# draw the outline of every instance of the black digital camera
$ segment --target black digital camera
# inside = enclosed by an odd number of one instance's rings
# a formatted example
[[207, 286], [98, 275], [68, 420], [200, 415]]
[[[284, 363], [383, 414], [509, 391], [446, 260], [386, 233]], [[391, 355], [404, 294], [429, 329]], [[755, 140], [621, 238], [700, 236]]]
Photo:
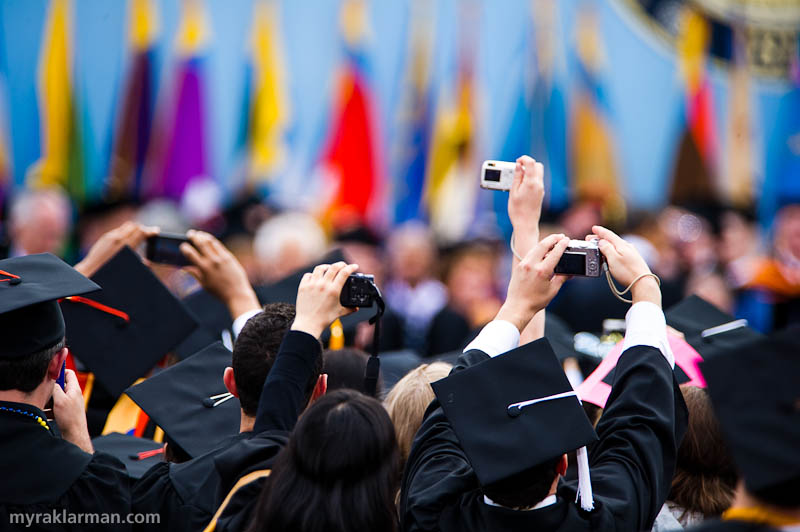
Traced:
[[599, 249], [597, 241], [595, 240], [586, 241], [582, 240], [570, 240], [568, 246], [556, 266], [554, 271], [556, 274], [577, 276], [594, 277], [600, 277], [602, 270], [602, 266], [605, 260]]
[[376, 299], [380, 298], [380, 292], [374, 281], [374, 275], [355, 273], [349, 276], [342, 289], [340, 296], [340, 303], [343, 307], [352, 308], [359, 307], [364, 308], [372, 306]]

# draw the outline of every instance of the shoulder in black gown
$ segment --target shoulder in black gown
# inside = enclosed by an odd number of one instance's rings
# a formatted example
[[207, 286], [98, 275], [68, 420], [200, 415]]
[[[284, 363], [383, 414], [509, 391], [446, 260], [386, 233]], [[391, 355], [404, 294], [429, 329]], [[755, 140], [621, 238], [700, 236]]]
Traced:
[[[76, 522], [79, 517], [85, 521], [96, 518], [77, 514], [108, 514], [108, 517], [96, 516], [97, 521], [112, 519], [126, 521], [131, 509], [130, 482], [124, 464], [110, 455], [103, 453], [88, 454], [71, 443], [61, 439], [51, 430], [47, 430], [30, 417], [22, 414], [0, 411], [0, 470], [2, 477], [0, 484], [0, 530], [73, 531], [108, 530], [112, 526], [107, 522]], [[22, 410], [44, 418], [44, 414], [34, 406], [0, 401], [0, 406]], [[13, 514], [23, 514], [22, 519], [37, 518], [29, 528], [28, 521], [12, 525]], [[130, 530], [130, 524], [122, 522], [112, 529], [121, 531]]]

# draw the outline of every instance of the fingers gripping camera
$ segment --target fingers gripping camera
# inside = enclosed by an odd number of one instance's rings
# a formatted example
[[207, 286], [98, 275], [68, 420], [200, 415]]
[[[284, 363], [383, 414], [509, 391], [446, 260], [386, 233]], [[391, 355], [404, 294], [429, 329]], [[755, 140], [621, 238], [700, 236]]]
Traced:
[[599, 277], [602, 272], [602, 266], [605, 260], [599, 249], [597, 240], [586, 241], [582, 240], [570, 240], [569, 244], [555, 268], [554, 272], [557, 274], [591, 277]]
[[374, 281], [374, 275], [355, 273], [349, 276], [342, 289], [340, 296], [340, 303], [343, 307], [350, 308], [357, 308], [355, 307], [367, 308], [372, 306], [376, 299], [380, 298], [380, 292]]

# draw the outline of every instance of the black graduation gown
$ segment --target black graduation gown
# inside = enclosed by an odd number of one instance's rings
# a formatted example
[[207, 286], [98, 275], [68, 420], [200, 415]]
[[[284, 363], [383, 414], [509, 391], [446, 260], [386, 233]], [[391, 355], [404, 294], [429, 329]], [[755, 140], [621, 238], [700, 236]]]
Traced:
[[250, 436], [249, 432], [236, 435], [214, 450], [186, 462], [177, 464], [164, 462], [154, 465], [134, 485], [132, 491], [133, 512], [146, 513], [157, 513], [161, 516], [159, 525], [150, 525], [134, 526], [134, 530], [194, 531], [201, 530], [207, 525], [217, 508], [216, 495], [220, 486], [220, 476], [215, 466], [215, 457], [240, 441]]
[[714, 520], [707, 521], [696, 527], [689, 529], [693, 532], [781, 532], [780, 530], [763, 524], [756, 523], [738, 520]]
[[[112, 528], [107, 519], [126, 521], [131, 509], [130, 482], [124, 464], [109, 454], [100, 452], [89, 454], [39, 425], [34, 419], [17, 413], [0, 411], [0, 530], [65, 531], [82, 531], [105, 530]], [[12, 515], [20, 513], [29, 515], [39, 514], [39, 522], [26, 529], [27, 522], [14, 525], [10, 523]], [[0, 406], [23, 410], [45, 418], [44, 412], [31, 405], [0, 401]], [[77, 523], [78, 514], [115, 514], [120, 517], [98, 516], [97, 524]], [[128, 524], [113, 525], [113, 529], [123, 531], [132, 529]], [[81, 516], [85, 520], [95, 518]]]
[[[639, 346], [628, 349], [620, 358], [616, 367], [612, 389], [604, 414], [597, 426], [598, 440], [590, 450], [589, 454], [595, 509], [587, 514], [575, 503], [577, 484], [562, 482], [557, 494], [557, 503], [537, 510], [517, 511], [486, 505], [474, 472], [450, 424], [436, 400], [430, 406], [412, 447], [403, 479], [400, 510], [401, 529], [405, 531], [438, 530], [445, 531], [527, 530], [548, 531], [626, 531], [649, 530], [668, 494], [673, 476], [677, 448], [685, 432], [688, 416], [677, 382], [669, 365], [658, 350], [650, 347]], [[487, 354], [473, 350], [461, 355], [454, 372], [488, 359]]]
[[[307, 405], [305, 390], [307, 382], [311, 377], [315, 361], [321, 354], [321, 346], [318, 340], [310, 335], [299, 331], [289, 331], [284, 338], [274, 364], [267, 377], [261, 395], [254, 430], [256, 435], [233, 446], [216, 458], [217, 469], [223, 477], [218, 495], [218, 504], [222, 502], [238, 479], [253, 471], [271, 468], [279, 452], [284, 448], [300, 414]], [[225, 532], [242, 531], [249, 525], [253, 511], [266, 479], [260, 479], [250, 483], [236, 492], [218, 520], [215, 532]]]

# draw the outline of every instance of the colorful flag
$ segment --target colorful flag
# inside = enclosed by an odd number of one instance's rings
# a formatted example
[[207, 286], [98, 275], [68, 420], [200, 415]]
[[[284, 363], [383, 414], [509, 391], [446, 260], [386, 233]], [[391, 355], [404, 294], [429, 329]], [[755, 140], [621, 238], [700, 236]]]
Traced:
[[148, 188], [148, 196], [162, 196], [179, 200], [190, 183], [207, 177], [208, 168], [206, 151], [205, 110], [202, 66], [203, 62], [202, 53], [209, 37], [209, 30], [204, 0], [182, 0], [182, 16], [177, 39], [177, 51], [180, 57], [174, 84], [172, 98], [166, 102], [165, 111], [168, 121], [163, 127], [156, 125], [167, 133], [165, 139], [152, 139], [151, 144], [152, 156], [157, 160]]
[[153, 0], [129, 0], [129, 39], [132, 55], [127, 78], [121, 102], [109, 165], [107, 186], [109, 197], [115, 199], [132, 197], [137, 198], [141, 195], [142, 178], [151, 134], [154, 103], [153, 82], [153, 48], [158, 32], [158, 18]]
[[753, 162], [753, 135], [751, 121], [750, 90], [749, 83], [750, 74], [747, 64], [742, 36], [734, 35], [734, 46], [733, 63], [730, 69], [729, 80], [730, 94], [727, 131], [727, 177], [724, 181], [728, 198], [732, 204], [742, 207], [750, 207], [753, 203], [753, 175], [755, 170]]
[[716, 167], [717, 143], [710, 85], [705, 73], [710, 31], [708, 23], [700, 14], [688, 7], [683, 7], [681, 19], [681, 27], [678, 44], [679, 67], [686, 91], [686, 99], [683, 112], [685, 116], [686, 128], [682, 135], [674, 169], [670, 201], [681, 204], [702, 204], [714, 201], [717, 195], [714, 176]]
[[580, 84], [571, 119], [571, 165], [575, 195], [580, 200], [595, 202], [601, 205], [604, 219], [608, 222], [619, 222], [625, 218], [625, 203], [621, 195], [614, 143], [609, 120], [609, 106], [600, 77], [605, 60], [594, 12], [586, 9], [579, 14], [577, 29], [577, 43], [576, 47], [580, 72]]
[[[422, 220], [425, 216], [422, 199], [425, 182], [425, 175], [432, 124], [432, 98], [430, 86], [429, 48], [428, 43], [431, 35], [413, 30], [424, 23], [425, 13], [412, 19], [411, 44], [406, 84], [407, 89], [406, 96], [400, 111], [402, 132], [400, 146], [396, 155], [396, 179], [394, 185], [395, 211], [394, 222], [400, 224], [410, 220]], [[421, 6], [418, 1], [414, 6]]]
[[41, 159], [29, 170], [26, 178], [31, 186], [63, 186], [75, 201], [82, 202], [85, 194], [84, 157], [79, 118], [80, 114], [75, 104], [72, 67], [72, 3], [68, 0], [51, 0], [48, 12], [40, 55], [38, 78], [38, 91], [42, 133]]
[[570, 190], [568, 174], [567, 137], [568, 138], [566, 101], [560, 80], [566, 70], [566, 61], [560, 43], [561, 33], [556, 29], [560, 27], [557, 4], [549, 0], [534, 0], [532, 10], [537, 66], [532, 103], [532, 139], [531, 156], [544, 164], [545, 176], [545, 206], [552, 211], [560, 211], [566, 208], [570, 199]]
[[342, 31], [346, 55], [345, 63], [339, 76], [333, 108], [334, 112], [331, 130], [323, 156], [322, 163], [327, 181], [328, 199], [323, 215], [324, 219], [335, 227], [358, 223], [377, 223], [382, 215], [381, 189], [382, 173], [380, 148], [374, 116], [373, 98], [369, 86], [366, 59], [363, 53], [362, 46], [366, 30], [366, 12], [363, 0], [345, 0], [342, 10]]
[[272, 179], [285, 162], [286, 154], [284, 135], [289, 116], [289, 102], [285, 92], [285, 72], [282, 60], [280, 35], [275, 21], [280, 20], [277, 5], [274, 1], [267, 2], [260, 0], [255, 3], [252, 42], [252, 67], [250, 80], [252, 99], [248, 121], [249, 143], [249, 164], [248, 175], [251, 180], [260, 181]]
[[439, 84], [426, 177], [424, 199], [432, 229], [442, 242], [455, 242], [466, 237], [476, 219], [479, 188], [476, 184], [478, 179], [478, 169], [474, 159], [475, 143], [473, 109], [474, 102], [473, 67], [477, 32], [479, 25], [479, 7], [477, 2], [470, 0], [458, 6], [458, 46], [453, 54], [452, 65]]

